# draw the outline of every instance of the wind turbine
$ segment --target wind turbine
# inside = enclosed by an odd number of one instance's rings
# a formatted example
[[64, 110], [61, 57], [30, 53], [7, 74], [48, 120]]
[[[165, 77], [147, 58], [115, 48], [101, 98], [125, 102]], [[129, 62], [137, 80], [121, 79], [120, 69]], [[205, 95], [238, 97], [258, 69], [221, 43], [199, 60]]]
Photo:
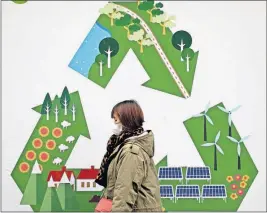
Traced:
[[210, 102], [206, 105], [204, 113], [202, 113], [192, 116], [195, 117], [199, 117], [203, 116], [204, 118], [204, 140], [206, 143], [207, 139], [207, 119], [208, 121], [212, 126], [213, 124], [213, 123], [211, 119], [207, 114], [207, 113], [209, 109]]
[[216, 172], [217, 168], [217, 150], [222, 154], [224, 155], [224, 153], [220, 146], [217, 144], [220, 137], [220, 131], [219, 131], [216, 136], [215, 139], [215, 141], [211, 143], [205, 143], [200, 146], [206, 147], [213, 146], [214, 146], [214, 169]]
[[238, 161], [238, 170], [241, 170], [241, 148], [240, 144], [249, 138], [250, 136], [243, 137], [240, 141], [239, 141], [234, 138], [230, 136], [227, 136], [227, 138], [231, 141], [235, 143], [237, 143], [237, 147]]
[[229, 132], [229, 136], [232, 136], [232, 133], [231, 128], [232, 120], [231, 116], [233, 112], [237, 111], [241, 106], [241, 105], [238, 106], [231, 110], [228, 110], [220, 106], [217, 107], [222, 111], [226, 113], [228, 113], [228, 118]]

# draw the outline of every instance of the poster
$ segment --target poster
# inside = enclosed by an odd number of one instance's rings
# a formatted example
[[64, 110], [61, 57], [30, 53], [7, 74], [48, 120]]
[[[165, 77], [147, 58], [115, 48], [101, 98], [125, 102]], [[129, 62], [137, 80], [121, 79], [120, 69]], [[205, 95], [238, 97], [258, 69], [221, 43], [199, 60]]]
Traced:
[[111, 110], [116, 103], [126, 99], [136, 99], [145, 112], [145, 129], [152, 129], [155, 135], [155, 154], [154, 158], [160, 182], [162, 203], [165, 211], [266, 211], [266, 145], [265, 140], [266, 118], [266, 71], [266, 40], [265, 2], [160, 2], [148, 1], [118, 2], [73, 2], [8, 1], [3, 3], [3, 78], [2, 82], [3, 110], [3, 133], [2, 146], [3, 164], [2, 175], [3, 211], [63, 211], [87, 212], [93, 211], [104, 188], [94, 183], [112, 129]]

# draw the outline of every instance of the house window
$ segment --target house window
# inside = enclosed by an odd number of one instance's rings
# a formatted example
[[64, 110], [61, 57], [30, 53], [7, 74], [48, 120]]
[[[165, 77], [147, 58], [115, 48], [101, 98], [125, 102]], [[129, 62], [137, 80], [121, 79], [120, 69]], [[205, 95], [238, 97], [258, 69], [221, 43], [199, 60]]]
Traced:
[[87, 182], [87, 187], [90, 187], [90, 182]]
[[95, 188], [96, 187], [96, 183], [94, 181], [93, 183], [93, 187]]
[[83, 182], [81, 182], [81, 187], [83, 187], [84, 189], [85, 183]]
[[57, 184], [55, 182], [54, 186], [57, 187]]

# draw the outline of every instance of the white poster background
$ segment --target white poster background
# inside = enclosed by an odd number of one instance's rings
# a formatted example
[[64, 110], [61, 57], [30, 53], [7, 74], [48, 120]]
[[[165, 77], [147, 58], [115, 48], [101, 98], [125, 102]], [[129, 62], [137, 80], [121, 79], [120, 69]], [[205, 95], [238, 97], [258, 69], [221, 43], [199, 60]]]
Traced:
[[[193, 39], [192, 49], [200, 51], [191, 98], [186, 100], [141, 86], [149, 78], [132, 51], [126, 57], [107, 87], [103, 89], [68, 67], [68, 64], [98, 17], [98, 11], [106, 2], [83, 1], [78, 2], [30, 1], [22, 5], [17, 5], [10, 1], [2, 2], [3, 32], [2, 44], [3, 48], [3, 78], [2, 82], [3, 94], [3, 131], [2, 145], [3, 165], [2, 193], [3, 211], [31, 211], [30, 206], [19, 206], [22, 195], [10, 175], [23, 149], [39, 118], [39, 114], [30, 109], [35, 106], [42, 103], [45, 95], [48, 91], [53, 99], [56, 94], [60, 95], [64, 86], [68, 86], [70, 92], [78, 90], [80, 94], [91, 137], [91, 143], [89, 148], [80, 148], [79, 155], [84, 159], [81, 163], [74, 155], [72, 163], [84, 166], [94, 164], [98, 166], [105, 150], [105, 145], [111, 130], [110, 110], [118, 101], [134, 98], [139, 102], [145, 113], [146, 126], [154, 131], [156, 143], [155, 161], [157, 162], [167, 154], [170, 165], [204, 165], [191, 140], [182, 122], [194, 114], [201, 112], [209, 100], [213, 106], [222, 101], [229, 109], [241, 103], [242, 107], [233, 115], [233, 120], [241, 136], [252, 134], [251, 138], [246, 141], [246, 145], [259, 171], [258, 175], [239, 209], [241, 211], [266, 211], [266, 140], [265, 136], [266, 124], [266, 69], [266, 2], [164, 2], [164, 9], [168, 14], [177, 16], [176, 27], [171, 30], [186, 30], [192, 35]], [[80, 144], [88, 144], [85, 138], [81, 137]]]

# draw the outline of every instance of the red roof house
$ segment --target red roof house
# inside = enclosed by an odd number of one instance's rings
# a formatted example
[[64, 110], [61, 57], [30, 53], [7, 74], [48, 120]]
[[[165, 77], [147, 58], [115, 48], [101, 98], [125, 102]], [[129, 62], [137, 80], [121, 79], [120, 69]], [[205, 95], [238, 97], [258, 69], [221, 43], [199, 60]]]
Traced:
[[89, 169], [82, 169], [79, 174], [77, 178], [78, 179], [86, 179], [95, 180], [99, 172], [99, 169], [95, 169], [94, 166], [90, 166], [92, 167]]
[[75, 175], [73, 171], [69, 170], [68, 171], [64, 165], [61, 170], [57, 171], [51, 171], [49, 172], [47, 180], [49, 188], [50, 187], [56, 187], [60, 184], [58, 183], [71, 183], [69, 184], [74, 185], [75, 183]]
[[92, 165], [90, 169], [82, 169], [79, 174], [77, 178], [77, 191], [100, 191], [104, 188], [103, 187], [99, 185], [94, 182], [97, 177], [98, 173], [99, 173], [99, 169], [95, 169]]

